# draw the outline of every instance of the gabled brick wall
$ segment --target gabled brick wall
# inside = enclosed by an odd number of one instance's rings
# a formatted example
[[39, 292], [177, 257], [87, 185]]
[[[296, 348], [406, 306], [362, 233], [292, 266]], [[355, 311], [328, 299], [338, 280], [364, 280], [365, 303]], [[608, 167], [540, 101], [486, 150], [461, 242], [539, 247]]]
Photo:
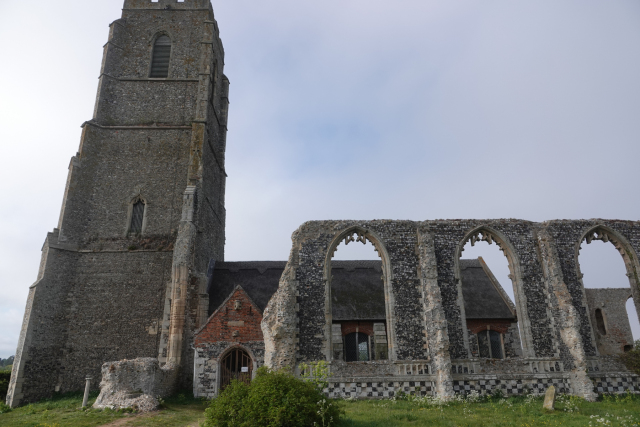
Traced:
[[203, 328], [196, 332], [195, 341], [195, 346], [201, 346], [207, 344], [221, 341], [243, 343], [241, 342], [260, 341], [264, 340], [260, 324], [262, 320], [262, 314], [258, 307], [254, 304], [242, 288], [238, 286], [230, 296], [211, 316]]
[[212, 398], [216, 396], [220, 385], [218, 379], [219, 363], [230, 349], [239, 347], [248, 352], [253, 362], [253, 373], [259, 367], [263, 365], [264, 357], [264, 342], [261, 328], [262, 312], [240, 286], [237, 286], [231, 294], [209, 318], [206, 324], [196, 332], [194, 339], [195, 349], [195, 359], [193, 391], [196, 397]]

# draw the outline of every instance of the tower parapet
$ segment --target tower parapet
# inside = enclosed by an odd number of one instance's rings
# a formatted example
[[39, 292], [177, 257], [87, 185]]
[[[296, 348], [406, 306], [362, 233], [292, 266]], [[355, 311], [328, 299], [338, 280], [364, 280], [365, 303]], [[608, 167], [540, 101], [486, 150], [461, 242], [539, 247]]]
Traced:
[[148, 0], [125, 0], [123, 9], [174, 9], [178, 10], [197, 9], [210, 9], [210, 0], [185, 0], [181, 1], [177, 0], [160, 0], [156, 1]]

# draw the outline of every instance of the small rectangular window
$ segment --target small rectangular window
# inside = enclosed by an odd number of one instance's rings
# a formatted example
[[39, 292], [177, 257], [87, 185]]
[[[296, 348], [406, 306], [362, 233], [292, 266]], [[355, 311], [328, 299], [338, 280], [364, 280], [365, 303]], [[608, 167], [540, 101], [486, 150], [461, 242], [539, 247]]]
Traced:
[[479, 348], [479, 356], [482, 358], [491, 358], [502, 359], [504, 358], [502, 344], [502, 336], [499, 332], [488, 330], [477, 333], [478, 344]]

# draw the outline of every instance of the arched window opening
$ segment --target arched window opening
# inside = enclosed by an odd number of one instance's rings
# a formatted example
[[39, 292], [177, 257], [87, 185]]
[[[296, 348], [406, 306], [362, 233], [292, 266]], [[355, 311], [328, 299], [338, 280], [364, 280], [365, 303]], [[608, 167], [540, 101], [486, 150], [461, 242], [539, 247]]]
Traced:
[[469, 350], [471, 357], [500, 359], [522, 357], [524, 353], [522, 342], [523, 332], [518, 321], [518, 301], [512, 268], [501, 244], [489, 231], [482, 230], [472, 235], [464, 246], [459, 263], [459, 283], [464, 303], [465, 322], [469, 339]]
[[144, 216], [145, 205], [142, 200], [138, 199], [132, 206], [131, 219], [129, 230], [129, 234], [136, 235], [140, 235], [142, 232]]
[[156, 39], [153, 50], [150, 74], [150, 78], [164, 78], [168, 77], [170, 57], [171, 53], [171, 41], [169, 37], [164, 34]]
[[362, 361], [370, 361], [370, 340], [367, 334], [360, 332], [353, 332], [345, 336], [345, 359], [347, 362]]
[[603, 316], [602, 311], [601, 309], [596, 309], [595, 312], [595, 317], [597, 328], [600, 334], [602, 335], [606, 335], [606, 330]]
[[389, 356], [389, 340], [387, 334], [387, 302], [385, 296], [385, 282], [382, 262], [374, 245], [363, 232], [352, 232], [337, 246], [333, 254], [329, 278], [330, 284], [331, 323], [332, 359], [350, 362], [359, 362], [375, 360], [387, 360]]
[[251, 381], [252, 376], [253, 364], [252, 360], [248, 353], [242, 349], [238, 348], [234, 348], [224, 356], [221, 362], [220, 392], [230, 384], [230, 382], [235, 379], [247, 383]]
[[624, 248], [614, 235], [603, 228], [598, 228], [587, 233], [578, 250], [577, 275], [583, 286], [589, 311], [596, 346], [600, 354], [605, 355], [619, 354], [625, 351], [628, 345], [633, 347], [634, 339], [640, 339], [640, 325], [633, 299], [626, 264], [629, 260]]
[[504, 359], [504, 350], [503, 335], [498, 332], [490, 330], [481, 331], [476, 334], [478, 343], [479, 357], [485, 358]]

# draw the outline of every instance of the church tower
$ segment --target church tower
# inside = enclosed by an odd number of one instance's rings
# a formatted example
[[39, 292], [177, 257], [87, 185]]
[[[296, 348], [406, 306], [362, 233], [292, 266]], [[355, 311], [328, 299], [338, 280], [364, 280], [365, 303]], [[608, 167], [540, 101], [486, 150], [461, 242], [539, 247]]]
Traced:
[[107, 361], [153, 356], [181, 368], [183, 385], [189, 385], [193, 354], [189, 347], [193, 333], [207, 318], [208, 297], [206, 292], [207, 272], [212, 260], [224, 261], [225, 195], [225, 153], [229, 82], [223, 73], [224, 53], [210, 0], [125, 0], [121, 19], [112, 22], [104, 52], [93, 119], [84, 123], [79, 150], [71, 161], [58, 227], [46, 236], [37, 280], [30, 289], [7, 400], [11, 406], [38, 400], [55, 393], [82, 389], [86, 376], [92, 376], [94, 389], [99, 382], [101, 365]]

